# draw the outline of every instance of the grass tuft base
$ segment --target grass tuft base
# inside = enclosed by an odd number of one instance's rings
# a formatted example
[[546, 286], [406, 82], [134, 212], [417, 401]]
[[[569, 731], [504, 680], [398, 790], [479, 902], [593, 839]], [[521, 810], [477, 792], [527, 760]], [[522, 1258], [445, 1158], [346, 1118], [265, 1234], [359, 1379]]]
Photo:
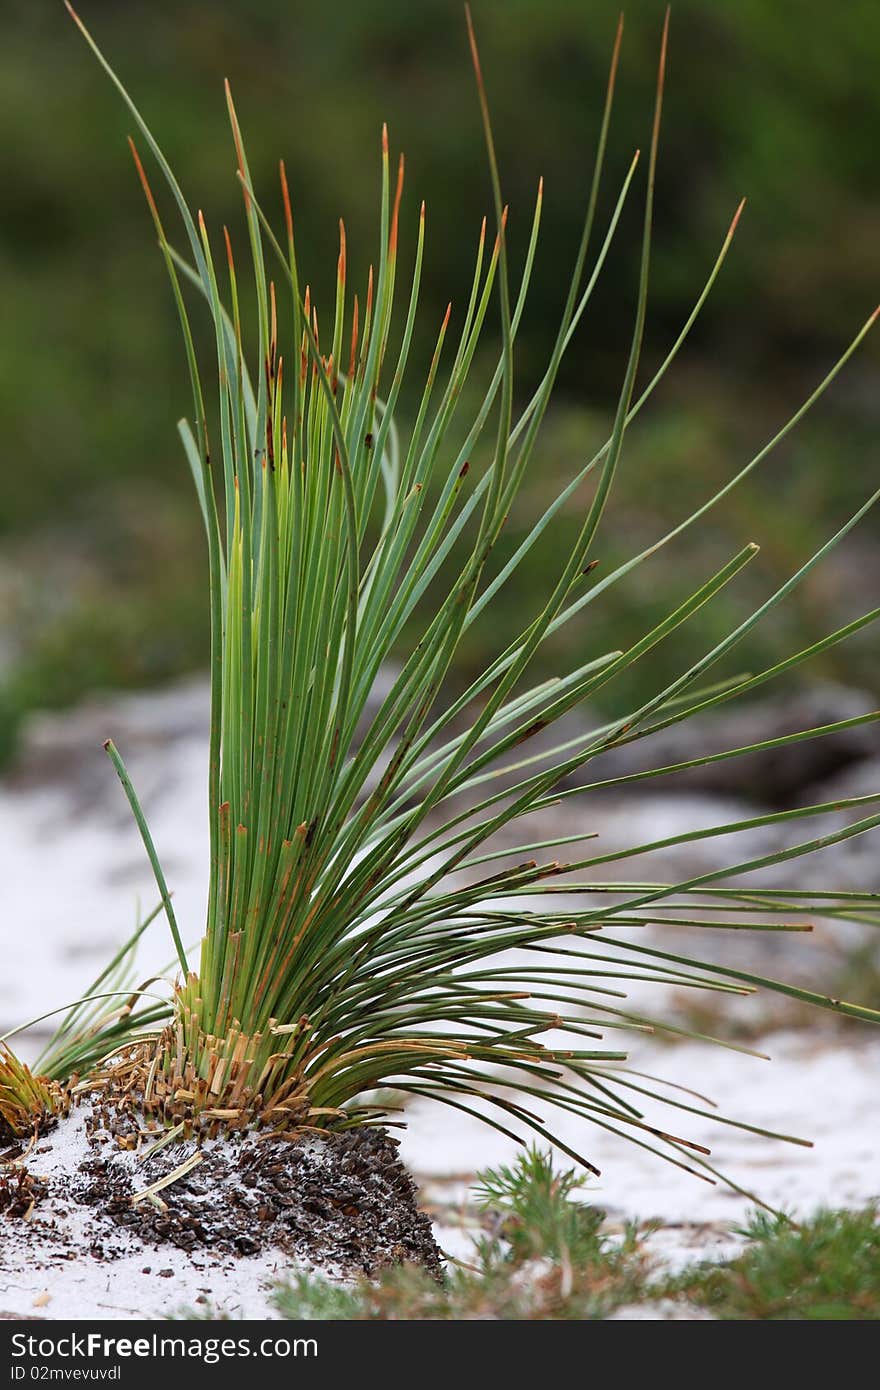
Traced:
[[5, 1043], [0, 1043], [0, 1145], [12, 1142], [16, 1139], [45, 1133], [60, 1115], [67, 1115], [71, 1105], [71, 1088], [45, 1076], [34, 1075], [26, 1064], [20, 1061]]

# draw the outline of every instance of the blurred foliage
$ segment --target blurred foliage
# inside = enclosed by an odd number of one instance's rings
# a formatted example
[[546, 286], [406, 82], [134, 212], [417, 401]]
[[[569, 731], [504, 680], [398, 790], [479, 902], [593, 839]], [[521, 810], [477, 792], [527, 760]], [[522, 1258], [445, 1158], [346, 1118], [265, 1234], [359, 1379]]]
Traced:
[[[6, 484], [0, 492], [0, 659], [6, 672], [0, 745], [17, 710], [70, 700], [94, 686], [143, 683], [203, 664], [207, 650], [206, 587], [199, 522], [173, 426], [189, 399], [174, 310], [124, 143], [131, 122], [56, 0], [4, 0], [4, 42], [0, 49], [0, 297], [0, 397]], [[874, 305], [880, 223], [874, 135], [880, 118], [880, 12], [872, 0], [767, 4], [761, 0], [679, 0], [674, 11], [645, 374], [665, 352], [700, 288], [741, 193], [751, 198], [730, 262], [681, 362], [632, 433], [600, 555], [604, 567], [649, 541], [745, 461], [812, 387]], [[419, 199], [428, 198], [428, 239], [415, 362], [424, 362], [448, 299], [464, 300], [480, 218], [491, 200], [459, 0], [388, 0], [380, 7], [340, 0], [332, 8], [294, 0], [81, 0], [81, 12], [154, 125], [192, 203], [245, 246], [220, 80], [228, 74], [247, 130], [255, 186], [277, 214], [277, 157], [285, 156], [293, 192], [300, 254], [320, 306], [330, 300], [339, 213], [346, 218], [353, 278], [362, 285], [375, 240], [379, 129], [383, 118], [408, 157], [402, 254], [412, 255]], [[516, 350], [522, 393], [536, 380], [549, 350], [579, 232], [617, 5], [600, 0], [587, 11], [567, 0], [476, 0], [474, 7], [509, 203], [511, 256], [521, 255], [539, 174], [545, 175], [545, 215], [529, 310]], [[872, 486], [878, 403], [878, 343], [870, 343], [796, 437], [699, 535], [644, 569], [564, 635], [568, 646], [618, 647], [683, 593], [686, 572], [713, 568], [746, 538], [765, 546], [749, 576], [692, 627], [695, 653], [795, 564]], [[567, 357], [526, 502], [530, 515], [604, 436], [630, 332], [640, 212], [634, 197], [589, 315]], [[879, 568], [870, 521], [841, 558], [806, 587], [778, 626], [759, 633], [742, 659], [747, 665], [867, 604]], [[606, 215], [634, 147], [646, 142], [663, 5], [654, 0], [626, 4], [626, 32], [604, 205]], [[583, 498], [578, 498], [471, 639], [475, 645], [511, 636], [528, 602], [547, 585]], [[870, 644], [840, 650], [830, 674], [874, 683]], [[526, 512], [511, 517], [508, 545], [525, 533]]]

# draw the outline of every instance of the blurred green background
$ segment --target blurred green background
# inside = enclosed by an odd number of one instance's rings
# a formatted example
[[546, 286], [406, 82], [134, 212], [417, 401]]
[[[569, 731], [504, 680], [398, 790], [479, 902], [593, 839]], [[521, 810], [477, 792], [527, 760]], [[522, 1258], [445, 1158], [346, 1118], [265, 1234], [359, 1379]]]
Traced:
[[[124, 139], [132, 123], [57, 0], [3, 0], [0, 54], [0, 399], [4, 485], [0, 493], [0, 752], [12, 746], [16, 721], [29, 708], [65, 705], [90, 689], [148, 684], [203, 666], [207, 655], [206, 578], [199, 518], [173, 425], [189, 401], [174, 309]], [[750, 196], [730, 260], [684, 355], [629, 436], [618, 489], [597, 554], [606, 566], [652, 539], [744, 463], [815, 385], [875, 305], [880, 284], [880, 83], [880, 8], [871, 0], [830, 7], [818, 0], [679, 0], [674, 9], [657, 206], [657, 234], [642, 382], [675, 337], [712, 264], [740, 195]], [[455, 0], [313, 3], [273, 0], [81, 0], [80, 11], [148, 117], [194, 207], [203, 207], [218, 240], [223, 222], [241, 231], [241, 209], [221, 84], [231, 78], [259, 193], [277, 211], [277, 157], [285, 157], [294, 197], [300, 259], [322, 305], [335, 273], [337, 217], [345, 216], [355, 280], [362, 283], [376, 240], [379, 132], [383, 118], [408, 156], [402, 256], [411, 257], [420, 198], [429, 204], [426, 261], [415, 361], [424, 364], [448, 298], [464, 308], [479, 222], [491, 202], [461, 5]], [[763, 545], [758, 563], [652, 664], [650, 684], [711, 641], [807, 554], [877, 484], [880, 339], [869, 342], [805, 425], [707, 527], [637, 574], [548, 650], [547, 661], [622, 645], [749, 538]], [[618, 5], [601, 0], [476, 0], [473, 6], [496, 128], [515, 265], [525, 242], [538, 175], [545, 176], [545, 216], [529, 307], [516, 351], [523, 400], [540, 373], [556, 329], [585, 201]], [[551, 491], [605, 438], [631, 331], [640, 212], [634, 195], [589, 315], [566, 359], [555, 404], [505, 544], [511, 547]], [[878, 591], [877, 523], [867, 520], [841, 554], [796, 595], [785, 616], [758, 632], [737, 663], [748, 666], [871, 605]], [[630, 0], [601, 220], [607, 216], [634, 147], [647, 144], [663, 6], [650, 0]], [[472, 666], [515, 629], [549, 581], [584, 502], [577, 498], [501, 600], [489, 625], [475, 625], [463, 660]], [[876, 687], [878, 671], [870, 637], [829, 656], [818, 674]]]

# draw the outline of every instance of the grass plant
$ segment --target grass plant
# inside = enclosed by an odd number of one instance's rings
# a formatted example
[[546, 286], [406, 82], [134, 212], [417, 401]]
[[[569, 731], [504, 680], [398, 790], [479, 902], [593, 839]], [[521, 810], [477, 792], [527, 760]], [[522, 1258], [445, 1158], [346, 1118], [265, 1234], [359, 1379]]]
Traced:
[[[176, 304], [192, 392], [192, 417], [178, 426], [205, 527], [209, 560], [212, 700], [208, 792], [211, 853], [205, 929], [196, 961], [187, 955], [161, 864], [119, 750], [107, 743], [155, 872], [179, 967], [172, 1003], [101, 1014], [102, 1023], [70, 1029], [53, 1067], [113, 1060], [112, 1075], [147, 1112], [197, 1128], [267, 1126], [286, 1134], [382, 1121], [381, 1087], [478, 1115], [503, 1133], [551, 1138], [587, 1168], [589, 1125], [613, 1131], [712, 1181], [708, 1150], [646, 1119], [646, 1101], [703, 1115], [704, 1104], [626, 1070], [626, 1034], [662, 1026], [625, 1001], [630, 980], [713, 994], [768, 989], [857, 1019], [880, 1021], [876, 1010], [640, 941], [646, 925], [809, 930], [808, 915], [877, 917], [874, 894], [749, 886], [749, 877], [880, 825], [880, 792], [846, 801], [860, 817], [835, 831], [809, 829], [831, 807], [805, 806], [604, 853], [582, 829], [592, 792], [626, 786], [634, 797], [669, 767], [560, 789], [563, 779], [616, 748], [784, 678], [877, 620], [879, 607], [758, 672], [732, 675], [726, 658], [804, 581], [879, 499], [877, 490], [762, 603], [641, 703], [574, 737], [552, 729], [600, 690], [607, 709], [616, 680], [668, 642], [755, 559], [751, 543], [683, 591], [676, 607], [618, 650], [598, 650], [591, 638], [592, 607], [743, 484], [822, 396], [871, 329], [872, 313], [804, 403], [752, 459], [655, 543], [603, 574], [597, 540], [631, 425], [674, 362], [722, 269], [743, 210], [740, 203], [686, 321], [651, 380], [637, 386], [646, 323], [668, 24], [663, 27], [654, 115], [644, 156], [637, 151], [607, 213], [599, 210], [623, 26], [617, 28], [579, 247], [562, 298], [558, 332], [537, 388], [523, 399], [515, 374], [517, 339], [539, 241], [544, 189], [539, 184], [524, 260], [513, 265], [485, 85], [470, 15], [466, 17], [491, 183], [494, 231], [478, 230], [472, 283], [462, 306], [446, 310], [411, 420], [399, 402], [418, 369], [409, 360], [429, 221], [404, 200], [404, 157], [394, 170], [387, 130], [381, 133], [378, 248], [365, 288], [352, 295], [345, 230], [340, 223], [335, 299], [319, 313], [297, 254], [293, 193], [280, 163], [280, 232], [256, 195], [231, 90], [225, 89], [249, 249], [246, 273], [229, 234], [192, 211], [146, 121], [69, 3], [67, 8], [127, 106], [138, 136], [130, 144]], [[497, 558], [506, 520], [524, 481], [540, 468], [540, 435], [563, 356], [588, 313], [620, 219], [641, 184], [643, 230], [629, 343], [611, 435], [594, 457], [580, 461], [511, 556]], [[462, 690], [452, 681], [456, 652], [474, 622], [491, 629], [493, 601], [535, 545], [550, 545], [561, 508], [578, 509], [580, 529], [516, 637]], [[625, 861], [678, 843], [803, 822], [787, 845], [678, 882], [628, 880]], [[582, 661], [553, 679], [529, 680], [535, 654], [564, 624], [576, 628]], [[518, 843], [518, 821], [555, 807], [572, 810], [570, 829], [550, 819], [546, 838]], [[832, 734], [874, 714], [773, 739], [772, 747]], [[212, 326], [215, 362], [199, 361], [196, 316]], [[762, 750], [758, 743], [677, 764], [675, 770]], [[569, 1143], [556, 1121], [574, 1115], [586, 1142]], [[487, 372], [488, 328], [496, 314], [501, 336]], [[150, 158], [165, 184], [167, 211], [145, 168]], [[179, 246], [166, 226], [172, 212], [183, 236]], [[489, 439], [487, 465], [470, 466]]]
[[783, 1215], [755, 1214], [744, 1232], [750, 1243], [739, 1257], [720, 1266], [704, 1265], [689, 1269], [669, 1283], [668, 1290], [710, 1310], [716, 1318], [744, 1320], [880, 1320], [880, 1227], [876, 1204], [856, 1210], [821, 1210], [804, 1223], [795, 1223]]
[[47, 1076], [34, 1073], [5, 1043], [0, 1043], [0, 1146], [11, 1139], [32, 1134], [46, 1127], [59, 1115], [67, 1112], [70, 1106], [70, 1095], [68, 1089]]
[[275, 1298], [279, 1311], [285, 1318], [322, 1320], [603, 1319], [619, 1308], [652, 1297], [651, 1267], [646, 1248], [634, 1224], [615, 1236], [604, 1229], [605, 1211], [573, 1196], [584, 1180], [575, 1170], [555, 1171], [550, 1156], [531, 1146], [510, 1166], [484, 1172], [477, 1179], [476, 1197], [492, 1233], [477, 1239], [472, 1258], [450, 1262], [440, 1279], [410, 1265], [383, 1271], [377, 1279], [343, 1289], [315, 1276], [301, 1275], [280, 1287]]
[[614, 1235], [608, 1231], [604, 1212], [576, 1196], [581, 1180], [575, 1171], [555, 1171], [548, 1155], [531, 1147], [511, 1167], [479, 1175], [475, 1192], [492, 1234], [477, 1240], [472, 1259], [450, 1262], [440, 1281], [410, 1267], [385, 1272], [376, 1280], [344, 1289], [314, 1276], [301, 1275], [281, 1286], [275, 1299], [282, 1316], [293, 1320], [602, 1319], [626, 1307], [687, 1317], [689, 1312], [725, 1320], [877, 1320], [880, 1316], [880, 1228], [875, 1207], [821, 1211], [805, 1223], [757, 1211], [742, 1232], [748, 1242], [737, 1257], [718, 1263], [691, 1263], [674, 1276], [664, 1275], [652, 1256], [650, 1233], [633, 1225]]

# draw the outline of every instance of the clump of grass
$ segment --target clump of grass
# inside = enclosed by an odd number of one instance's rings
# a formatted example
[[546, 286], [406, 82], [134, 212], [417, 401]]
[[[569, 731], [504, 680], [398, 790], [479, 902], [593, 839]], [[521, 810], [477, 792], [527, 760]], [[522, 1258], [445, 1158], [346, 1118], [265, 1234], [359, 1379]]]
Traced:
[[880, 1229], [876, 1204], [857, 1210], [823, 1210], [804, 1223], [796, 1224], [785, 1216], [757, 1212], [744, 1233], [751, 1243], [739, 1258], [719, 1266], [700, 1266], [687, 1270], [668, 1285], [668, 1290], [710, 1310], [717, 1318], [767, 1320], [880, 1320]]
[[46, 1129], [58, 1116], [68, 1112], [71, 1101], [69, 1089], [46, 1075], [37, 1075], [10, 1050], [5, 1042], [0, 1042], [0, 1144], [12, 1139], [22, 1138]]
[[572, 1194], [585, 1185], [586, 1175], [575, 1170], [556, 1171], [549, 1156], [533, 1145], [518, 1156], [514, 1165], [485, 1170], [475, 1182], [474, 1195], [479, 1208], [502, 1217], [502, 1224], [499, 1233], [509, 1247], [513, 1258], [522, 1261], [531, 1258], [567, 1259], [579, 1262], [593, 1257], [597, 1251], [597, 1235], [605, 1213], [572, 1199]]
[[[876, 828], [879, 794], [850, 800], [864, 815], [842, 829], [675, 883], [629, 881], [626, 860], [677, 843], [806, 820], [829, 807], [804, 807], [605, 853], [584, 851], [593, 834], [566, 831], [510, 849], [520, 818], [610, 785], [606, 778], [560, 793], [559, 780], [602, 754], [781, 678], [877, 619], [877, 608], [756, 674], [728, 676], [716, 668], [801, 583], [879, 499], [876, 491], [792, 576], [713, 647], [633, 709], [622, 702], [604, 724], [534, 753], [532, 740], [600, 690], [613, 705], [615, 683], [728, 587], [758, 551], [749, 543], [621, 651], [592, 648], [589, 608], [743, 483], [825, 391], [875, 322], [873, 313], [803, 406], [739, 472], [654, 544], [600, 577], [596, 542], [629, 427], [675, 359], [723, 265], [743, 207], [739, 206], [691, 314], [651, 381], [635, 391], [646, 321], [667, 36], [664, 28], [647, 160], [634, 156], [597, 245], [594, 235], [622, 33], [618, 27], [582, 231], [552, 351], [538, 387], [523, 406], [516, 395], [515, 348], [538, 242], [544, 192], [539, 185], [524, 263], [511, 266], [503, 194], [474, 32], [467, 17], [494, 202], [495, 237], [479, 231], [473, 281], [462, 312], [446, 311], [412, 424], [399, 407], [416, 317], [427, 224], [423, 203], [404, 272], [404, 163], [392, 179], [389, 138], [383, 129], [378, 253], [364, 292], [351, 299], [345, 231], [341, 224], [334, 303], [319, 315], [298, 259], [291, 193], [281, 164], [281, 239], [252, 187], [244, 140], [228, 85], [227, 100], [250, 249], [247, 288], [225, 227], [222, 241], [190, 207], [149, 127], [78, 18], [79, 27], [119, 91], [160, 171], [183, 229], [185, 251], [175, 247], [138, 150], [131, 146], [179, 314], [192, 392], [192, 420], [179, 426], [205, 526], [209, 556], [212, 702], [208, 807], [211, 843], [207, 920], [196, 969], [191, 967], [156, 850], [118, 749], [106, 744], [133, 810], [157, 879], [181, 971], [166, 1024], [120, 1053], [116, 1030], [111, 1074], [141, 1108], [198, 1130], [262, 1125], [287, 1134], [382, 1121], [381, 1087], [474, 1113], [507, 1135], [539, 1134], [593, 1168], [545, 1112], [609, 1129], [712, 1181], [707, 1150], [648, 1118], [653, 1102], [707, 1113], [625, 1069], [626, 1050], [606, 1040], [663, 1025], [627, 1006], [619, 986], [633, 980], [700, 992], [746, 994], [759, 987], [874, 1023], [875, 1010], [639, 942], [645, 925], [808, 930], [808, 912], [875, 914], [873, 896], [725, 886], [724, 882]], [[646, 163], [643, 230], [631, 343], [609, 440], [553, 498], [509, 559], [496, 558], [506, 518], [531, 468], [561, 361], [587, 309], [639, 170]], [[491, 622], [495, 596], [576, 497], [582, 523], [519, 634], [457, 695], [449, 672], [470, 625]], [[583, 663], [558, 677], [530, 683], [529, 672], [540, 646], [568, 622], [582, 634]], [[214, 405], [210, 410], [191, 317], [206, 310], [216, 346]], [[494, 295], [502, 331], [493, 369], [480, 381], [484, 325]], [[873, 715], [789, 734], [772, 747], [828, 735]], [[612, 782], [634, 789], [673, 770], [662, 766]], [[394, 672], [376, 711], [369, 704], [382, 669]], [[470, 467], [488, 435], [495, 437], [486, 467]], [[771, 746], [758, 744], [695, 761], [716, 761]], [[393, 307], [405, 282], [404, 313]]]
[[530, 1147], [512, 1166], [484, 1172], [477, 1180], [476, 1199], [493, 1221], [495, 1233], [477, 1242], [473, 1264], [457, 1264], [438, 1280], [411, 1266], [389, 1269], [374, 1282], [364, 1281], [352, 1289], [342, 1289], [323, 1280], [303, 1276], [279, 1289], [276, 1302], [281, 1314], [290, 1319], [561, 1319], [598, 1319], [642, 1297], [648, 1286], [648, 1263], [633, 1226], [619, 1238], [602, 1231], [605, 1212], [572, 1198], [584, 1178], [573, 1170], [555, 1172], [550, 1156]]

